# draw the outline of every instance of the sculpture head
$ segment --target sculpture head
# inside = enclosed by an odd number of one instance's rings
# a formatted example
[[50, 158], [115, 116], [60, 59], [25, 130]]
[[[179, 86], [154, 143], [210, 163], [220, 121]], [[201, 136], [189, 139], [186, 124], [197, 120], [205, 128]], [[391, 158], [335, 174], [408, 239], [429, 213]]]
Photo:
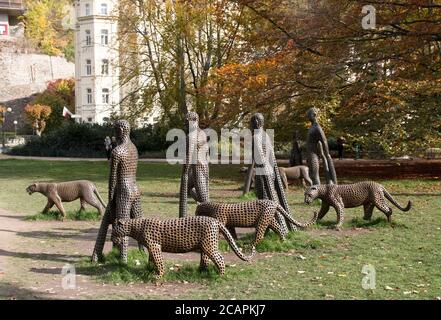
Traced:
[[305, 198], [304, 202], [307, 204], [311, 204], [316, 198], [317, 200], [318, 194], [318, 186], [311, 186], [307, 188], [304, 193]]
[[312, 107], [314, 108], [310, 108], [307, 112], [307, 116], [310, 121], [313, 122], [313, 123], [317, 121], [317, 119], [319, 112], [319, 110], [320, 109]]
[[255, 113], [251, 118], [251, 129], [258, 129], [263, 128], [264, 124], [264, 116], [260, 113]]
[[188, 112], [185, 117], [185, 125], [188, 131], [197, 129], [198, 128], [199, 118], [198, 114], [195, 112]]
[[31, 195], [35, 192], [37, 191], [37, 183], [34, 183], [32, 184], [26, 188], [26, 192], [30, 195]]
[[115, 126], [116, 140], [119, 141], [123, 141], [129, 138], [130, 136], [130, 125], [128, 121], [126, 120], [117, 120], [114, 125]]

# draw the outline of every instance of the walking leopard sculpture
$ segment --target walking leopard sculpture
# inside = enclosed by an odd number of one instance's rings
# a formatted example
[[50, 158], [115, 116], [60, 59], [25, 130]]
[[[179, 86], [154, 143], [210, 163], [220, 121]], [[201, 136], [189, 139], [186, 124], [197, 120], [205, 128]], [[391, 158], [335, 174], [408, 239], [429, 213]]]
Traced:
[[255, 246], [262, 240], [268, 227], [278, 234], [283, 241], [285, 238], [285, 234], [276, 219], [276, 213], [279, 213], [291, 223], [296, 226], [302, 228], [306, 228], [316, 222], [318, 214], [314, 212], [314, 217], [308, 223], [302, 223], [297, 221], [285, 211], [281, 205], [271, 200], [255, 200], [239, 203], [216, 203], [210, 202], [199, 204], [196, 209], [195, 216], [208, 216], [217, 219], [222, 225], [226, 226], [234, 238], [238, 239], [234, 227], [256, 227], [256, 234], [252, 245]]
[[59, 183], [34, 183], [26, 188], [26, 192], [31, 196], [34, 192], [38, 192], [46, 196], [48, 200], [43, 212], [45, 214], [55, 205], [65, 219], [66, 213], [62, 203], [63, 202], [71, 202], [79, 198], [81, 205], [80, 210], [84, 210], [86, 203], [94, 207], [99, 211], [100, 215], [103, 215], [106, 206], [95, 185], [91, 181], [83, 180], [76, 181], [72, 181]]
[[303, 186], [306, 187], [305, 180], [308, 184], [308, 186], [312, 186], [313, 185], [312, 181], [309, 176], [309, 169], [307, 166], [299, 165], [300, 166], [288, 167], [279, 167], [279, 170], [282, 182], [285, 189], [289, 189], [288, 188], [289, 183], [297, 179], [301, 179]]
[[126, 236], [132, 237], [147, 248], [149, 253], [149, 262], [152, 262], [156, 270], [155, 278], [160, 279], [164, 273], [164, 264], [162, 252], [179, 253], [201, 250], [200, 270], [206, 269], [210, 258], [214, 263], [222, 276], [225, 272], [225, 265], [224, 260], [218, 249], [219, 239], [219, 232], [221, 232], [237, 256], [244, 261], [250, 261], [255, 254], [255, 249], [253, 246], [251, 255], [247, 256], [243, 254], [226, 228], [218, 220], [208, 217], [183, 217], [185, 218], [162, 220], [148, 218], [128, 219], [117, 219], [113, 229], [111, 238], [114, 244], [119, 245]]
[[409, 201], [406, 207], [402, 207], [389, 193], [381, 184], [370, 181], [366, 181], [353, 184], [343, 185], [315, 185], [310, 187], [305, 190], [305, 203], [309, 204], [318, 198], [322, 200], [321, 208], [318, 215], [318, 219], [322, 219], [326, 215], [331, 205], [337, 213], [337, 222], [336, 229], [340, 230], [344, 220], [344, 209], [357, 207], [363, 205], [364, 209], [364, 220], [371, 220], [374, 207], [376, 207], [385, 214], [389, 222], [391, 222], [392, 209], [387, 205], [386, 198], [399, 209], [405, 212], [410, 210], [413, 202]]

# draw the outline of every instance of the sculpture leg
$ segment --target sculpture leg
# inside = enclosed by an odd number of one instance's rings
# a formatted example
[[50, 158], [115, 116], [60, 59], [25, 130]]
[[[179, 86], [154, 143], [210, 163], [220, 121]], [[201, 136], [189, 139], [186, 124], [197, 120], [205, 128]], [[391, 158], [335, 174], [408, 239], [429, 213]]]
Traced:
[[201, 250], [201, 254], [200, 267], [200, 271], [202, 271], [207, 270], [209, 262], [209, 258], [207, 254], [205, 252]]
[[208, 174], [208, 166], [206, 165], [197, 165], [196, 167], [195, 178], [195, 186], [197, 197], [197, 201], [202, 203], [207, 202], [209, 202], [209, 195]]
[[158, 244], [153, 244], [149, 250], [149, 254], [152, 258], [156, 270], [156, 274], [155, 277], [158, 281], [164, 274], [164, 263], [162, 255], [161, 246]]
[[45, 207], [42, 212], [44, 214], [48, 213], [49, 210], [54, 206], [54, 202], [48, 199], [48, 201]]
[[366, 220], [371, 220], [371, 219], [375, 205], [371, 203], [368, 203], [363, 205], [364, 209], [364, 215], [363, 219]]
[[[141, 205], [140, 199], [137, 199], [132, 205], [130, 216], [131, 219], [136, 219], [143, 218], [143, 211]], [[145, 247], [139, 242], [138, 241], [138, 246], [139, 250], [145, 253]]]
[[106, 238], [109, 225], [111, 221], [110, 212], [110, 210], [106, 210], [106, 211], [102, 219], [97, 238], [92, 256], [92, 260], [93, 262], [97, 262], [103, 259], [103, 251]]
[[311, 153], [308, 158], [309, 175], [312, 181], [313, 185], [320, 185], [319, 170], [319, 158], [317, 154], [313, 153]]
[[[116, 219], [131, 219], [132, 205], [136, 202], [130, 196], [126, 194], [120, 194], [116, 202], [116, 212], [115, 210]], [[123, 263], [127, 263], [128, 255], [128, 251], [129, 237], [124, 237], [119, 247], [120, 253], [120, 259]]]

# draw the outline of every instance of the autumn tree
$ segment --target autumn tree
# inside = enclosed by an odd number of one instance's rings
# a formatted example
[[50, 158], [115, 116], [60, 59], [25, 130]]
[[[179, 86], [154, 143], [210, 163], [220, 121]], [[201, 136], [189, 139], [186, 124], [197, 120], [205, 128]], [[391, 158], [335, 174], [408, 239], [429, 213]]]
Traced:
[[25, 23], [25, 36], [29, 39], [46, 54], [51, 55], [60, 55], [64, 54], [68, 59], [73, 60], [74, 56], [73, 45], [73, 31], [66, 27], [64, 24], [71, 9], [73, 4], [73, 0], [25, 0], [26, 10], [22, 18]]
[[34, 104], [46, 105], [50, 107], [52, 111], [46, 122], [46, 133], [56, 129], [61, 126], [64, 122], [68, 121], [62, 115], [63, 108], [66, 107], [73, 113], [75, 113], [75, 79], [60, 79], [49, 82], [46, 90], [36, 95], [33, 99], [31, 103]]
[[[266, 114], [276, 132], [277, 141], [289, 141], [293, 131], [301, 129], [305, 135], [307, 123], [304, 111], [313, 105], [322, 109], [322, 122], [330, 136], [347, 135], [350, 140], [363, 142], [369, 148], [377, 148], [388, 154], [402, 154], [441, 143], [439, 91], [437, 84], [440, 74], [441, 6], [434, 1], [357, 1], [341, 0], [319, 1], [289, 1], [245, 0], [239, 2], [256, 15], [256, 19], [250, 19], [252, 32], [246, 33], [244, 61], [219, 68], [213, 80], [213, 86], [220, 82], [224, 84], [224, 92], [217, 96], [223, 105], [234, 104], [242, 113], [258, 110]], [[364, 5], [372, 5], [376, 11], [376, 25], [372, 28], [362, 28], [363, 10]]]
[[242, 6], [230, 1], [222, 0], [200, 0], [192, 1], [176, 0], [172, 1], [146, 0], [141, 1], [123, 0], [120, 3], [120, 24], [124, 30], [120, 38], [125, 40], [121, 50], [123, 55], [130, 55], [130, 50], [136, 50], [137, 57], [131, 68], [126, 65], [123, 71], [123, 83], [129, 83], [134, 79], [139, 79], [137, 85], [132, 85], [131, 93], [140, 97], [138, 106], [132, 106], [125, 110], [127, 115], [137, 117], [141, 111], [148, 112], [155, 105], [160, 107], [163, 120], [171, 125], [181, 123], [184, 115], [190, 106], [199, 114], [202, 123], [208, 123], [219, 116], [217, 102], [206, 99], [206, 90], [212, 68], [219, 68], [228, 62], [233, 60], [236, 53], [235, 49], [243, 23]]
[[46, 126], [46, 122], [51, 114], [52, 112], [51, 108], [50, 107], [46, 105], [36, 104], [28, 104], [25, 108], [25, 113], [28, 120], [31, 126], [35, 129], [38, 136], [41, 136], [42, 132], [45, 130]]

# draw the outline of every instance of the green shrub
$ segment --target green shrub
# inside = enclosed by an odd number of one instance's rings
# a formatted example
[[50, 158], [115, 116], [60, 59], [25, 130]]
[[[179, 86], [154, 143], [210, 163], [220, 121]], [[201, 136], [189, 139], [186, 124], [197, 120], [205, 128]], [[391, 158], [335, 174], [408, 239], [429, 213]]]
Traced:
[[[79, 124], [67, 122], [57, 129], [45, 134], [40, 138], [33, 139], [23, 146], [19, 146], [12, 149], [9, 153], [13, 155], [32, 156], [63, 157], [92, 157], [96, 158], [105, 156], [104, 140], [106, 136], [110, 137], [114, 135], [114, 131], [113, 127], [109, 125], [85, 124]], [[131, 139], [137, 147], [139, 154], [155, 151], [158, 152], [167, 149], [166, 139], [160, 135], [160, 131], [154, 126], [150, 126], [144, 128], [132, 130]]]

